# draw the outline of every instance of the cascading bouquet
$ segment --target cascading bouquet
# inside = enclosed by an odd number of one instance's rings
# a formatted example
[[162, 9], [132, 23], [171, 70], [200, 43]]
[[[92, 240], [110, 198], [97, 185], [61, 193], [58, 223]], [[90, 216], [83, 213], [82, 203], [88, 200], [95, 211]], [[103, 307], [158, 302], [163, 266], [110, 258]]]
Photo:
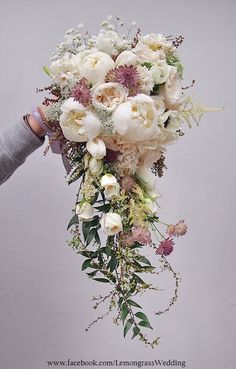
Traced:
[[[154, 312], [159, 315], [169, 310], [176, 300], [180, 277], [172, 268], [167, 257], [173, 250], [174, 238], [184, 235], [188, 229], [183, 219], [174, 224], [169, 224], [160, 220], [157, 202], [159, 195], [155, 185], [155, 176], [163, 176], [166, 146], [174, 142], [183, 135], [182, 124], [186, 123], [190, 128], [192, 120], [198, 123], [203, 114], [210, 110], [193, 101], [192, 97], [183, 94], [184, 89], [181, 84], [183, 76], [183, 65], [176, 51], [183, 41], [183, 37], [165, 37], [161, 34], [149, 34], [142, 37], [140, 30], [135, 31], [135, 21], [124, 36], [122, 32], [126, 27], [120, 19], [109, 16], [102, 24], [98, 36], [90, 36], [88, 32], [83, 33], [80, 28], [68, 30], [63, 41], [57, 47], [57, 51], [52, 56], [50, 67], [43, 67], [52, 80], [51, 85], [41, 90], [48, 90], [53, 96], [45, 98], [45, 124], [47, 128], [52, 151], [61, 153], [69, 175], [68, 184], [76, 181], [78, 188], [73, 216], [68, 225], [74, 237], [69, 243], [77, 253], [85, 257], [82, 268], [93, 281], [111, 284], [112, 290], [105, 296], [94, 297], [94, 309], [107, 300], [109, 308], [104, 315], [98, 317], [89, 327], [114, 309], [118, 308], [118, 314], [114, 319], [115, 324], [124, 323], [124, 337], [130, 329], [133, 338], [137, 336], [144, 343], [153, 347], [159, 343], [159, 337], [150, 341], [142, 331], [153, 326], [135, 298], [147, 291], [158, 291], [157, 286], [147, 281], [147, 277], [157, 277], [164, 270], [171, 271], [175, 281], [175, 288], [173, 296], [164, 310]], [[147, 248], [159, 256], [160, 271], [146, 258]]]

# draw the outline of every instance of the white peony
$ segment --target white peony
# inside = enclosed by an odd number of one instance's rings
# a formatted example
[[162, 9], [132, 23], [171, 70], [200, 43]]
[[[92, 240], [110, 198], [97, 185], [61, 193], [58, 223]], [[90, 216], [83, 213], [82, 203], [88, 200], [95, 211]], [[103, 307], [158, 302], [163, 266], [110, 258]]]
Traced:
[[62, 129], [64, 135], [66, 139], [76, 142], [85, 142], [93, 139], [99, 135], [101, 129], [101, 125], [99, 119], [91, 111], [87, 109], [80, 103], [72, 98], [69, 98], [62, 104], [61, 109], [62, 113], [59, 120], [60, 125]]
[[63, 58], [53, 61], [52, 62], [49, 69], [50, 75], [54, 82], [60, 86], [61, 88], [65, 87], [70, 79], [74, 76], [80, 77], [79, 76], [79, 74], [78, 67], [73, 55], [71, 58], [71, 54], [67, 53], [62, 57]]
[[112, 30], [106, 30], [102, 29], [96, 38], [95, 36], [94, 36], [96, 49], [107, 54], [111, 56], [116, 55], [117, 55], [119, 51], [117, 50], [125, 49], [127, 46], [127, 40], [123, 39], [116, 31]]
[[160, 84], [165, 83], [169, 75], [169, 68], [167, 63], [163, 60], [157, 62], [150, 68], [150, 72], [154, 81], [155, 84]]
[[105, 110], [109, 112], [113, 111], [115, 108], [127, 98], [128, 92], [126, 88], [121, 85], [122, 84], [111, 82], [107, 82], [109, 83], [104, 83], [97, 86], [94, 90], [92, 96], [92, 102], [94, 106], [94, 107]]
[[120, 187], [118, 183], [116, 177], [111, 174], [108, 173], [108, 174], [102, 176], [101, 181], [100, 179], [101, 186], [106, 190], [104, 191], [107, 198], [108, 199], [110, 199], [115, 196], [118, 196], [119, 194]]
[[106, 74], [113, 68], [114, 68], [115, 64], [111, 57], [107, 54], [103, 52], [95, 50], [86, 50], [79, 53], [75, 56], [80, 74], [84, 77], [91, 83], [94, 85], [98, 83], [104, 83]]
[[79, 203], [76, 205], [76, 209], [75, 211], [78, 216], [79, 220], [87, 220], [92, 219], [94, 214], [94, 210], [91, 204], [87, 202], [82, 202], [84, 203]]
[[152, 90], [153, 90], [154, 84], [154, 80], [152, 75], [148, 68], [144, 66], [138, 65], [137, 68], [138, 74], [139, 72], [140, 87], [140, 91], [145, 94], [149, 95]]
[[111, 212], [110, 212], [103, 215], [100, 221], [102, 230], [108, 235], [114, 235], [118, 233], [123, 230], [123, 227], [121, 218], [119, 214]]
[[165, 37], [161, 34], [153, 34], [153, 33], [144, 36], [140, 38], [136, 46], [133, 50], [139, 58], [140, 62], [157, 62], [157, 61], [165, 59], [165, 54], [169, 52], [173, 52], [175, 48], [176, 47], [173, 47], [172, 43], [168, 42]]
[[128, 66], [132, 66], [130, 65], [136, 66], [138, 62], [138, 58], [137, 55], [132, 52], [128, 50], [121, 52], [116, 59], [116, 61], [115, 62], [117, 67], [126, 65]]
[[94, 140], [89, 140], [86, 145], [87, 150], [92, 156], [94, 158], [98, 160], [103, 158], [106, 154], [106, 148], [105, 144], [103, 140], [97, 137], [98, 138], [92, 139]]
[[174, 106], [179, 103], [179, 101], [182, 95], [182, 90], [181, 81], [176, 67], [172, 66], [168, 66], [169, 70], [169, 75], [167, 80], [163, 86], [161, 86], [160, 92], [160, 96], [162, 96], [167, 107], [171, 107]]
[[115, 132], [122, 136], [127, 140], [131, 142], [140, 142], [148, 140], [153, 139], [158, 136], [160, 132], [157, 123], [157, 111], [154, 104], [152, 98], [143, 94], [139, 94], [134, 97], [129, 97], [126, 102], [119, 105], [113, 113], [112, 118]]

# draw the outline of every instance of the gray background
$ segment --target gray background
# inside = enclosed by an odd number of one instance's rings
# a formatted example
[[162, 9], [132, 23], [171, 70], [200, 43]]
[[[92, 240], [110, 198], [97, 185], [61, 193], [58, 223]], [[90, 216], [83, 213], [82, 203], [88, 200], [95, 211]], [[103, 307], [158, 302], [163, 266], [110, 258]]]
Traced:
[[[40, 103], [42, 96], [35, 93], [35, 88], [47, 85], [49, 81], [42, 71], [42, 66], [49, 63], [49, 56], [68, 28], [83, 22], [93, 35], [98, 32], [100, 22], [109, 14], [118, 15], [128, 23], [136, 19], [144, 34], [152, 32], [185, 36], [184, 45], [179, 50], [185, 65], [185, 85], [191, 84], [192, 79], [196, 79], [196, 86], [188, 93], [194, 93], [206, 105], [227, 107], [223, 112], [210, 114], [204, 117], [199, 127], [193, 127], [176, 145], [169, 147], [167, 158], [168, 170], [158, 184], [162, 197], [160, 201], [162, 218], [173, 222], [182, 217], [188, 221], [189, 233], [176, 243], [175, 252], [168, 258], [182, 277], [178, 302], [168, 314], [158, 319], [151, 318], [157, 334], [161, 335], [161, 343], [155, 351], [144, 347], [138, 340], [122, 339], [122, 329], [114, 325], [109, 317], [86, 333], [84, 329], [100, 313], [93, 310], [90, 298], [106, 291], [104, 286], [88, 280], [80, 270], [81, 260], [65, 243], [70, 237], [66, 227], [74, 201], [76, 186], [68, 187], [64, 178], [65, 173], [59, 156], [50, 153], [43, 158], [43, 147], [34, 153], [6, 184], [0, 188], [0, 369], [47, 369], [46, 360], [93, 360], [135, 360], [170, 359], [185, 360], [189, 369], [236, 369], [235, 340], [236, 317], [235, 264], [235, 112], [232, 105], [235, 98], [235, 0], [167, 1], [152, 0], [140, 1], [83, 1], [75, 0], [25, 1], [0, 0], [0, 26], [1, 128], [14, 123], [34, 105]], [[146, 296], [144, 304], [149, 312], [158, 309], [170, 296], [169, 283], [167, 278], [159, 281], [160, 288], [167, 289], [155, 295]]]

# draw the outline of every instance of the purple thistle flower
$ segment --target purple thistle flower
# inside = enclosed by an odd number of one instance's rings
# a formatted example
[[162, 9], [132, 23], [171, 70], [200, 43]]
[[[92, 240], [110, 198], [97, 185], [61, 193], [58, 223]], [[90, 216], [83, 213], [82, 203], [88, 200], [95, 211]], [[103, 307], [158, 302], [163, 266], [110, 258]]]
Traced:
[[131, 65], [130, 66], [124, 65], [125, 66], [120, 66], [110, 71], [106, 76], [106, 82], [118, 82], [129, 90], [129, 96], [133, 96], [137, 94], [139, 91], [139, 74], [135, 66]]
[[83, 77], [75, 86], [73, 90], [72, 91], [71, 96], [77, 101], [78, 101], [85, 106], [91, 104], [92, 100], [92, 99], [87, 79]]

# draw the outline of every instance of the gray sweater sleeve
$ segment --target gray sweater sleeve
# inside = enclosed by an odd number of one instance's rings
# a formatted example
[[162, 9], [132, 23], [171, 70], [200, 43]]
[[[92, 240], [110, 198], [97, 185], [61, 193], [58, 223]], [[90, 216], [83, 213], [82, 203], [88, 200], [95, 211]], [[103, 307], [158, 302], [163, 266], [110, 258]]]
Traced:
[[14, 172], [19, 166], [23, 164], [27, 157], [44, 143], [44, 138], [40, 139], [33, 133], [23, 120], [0, 131], [0, 184], [4, 183]]

